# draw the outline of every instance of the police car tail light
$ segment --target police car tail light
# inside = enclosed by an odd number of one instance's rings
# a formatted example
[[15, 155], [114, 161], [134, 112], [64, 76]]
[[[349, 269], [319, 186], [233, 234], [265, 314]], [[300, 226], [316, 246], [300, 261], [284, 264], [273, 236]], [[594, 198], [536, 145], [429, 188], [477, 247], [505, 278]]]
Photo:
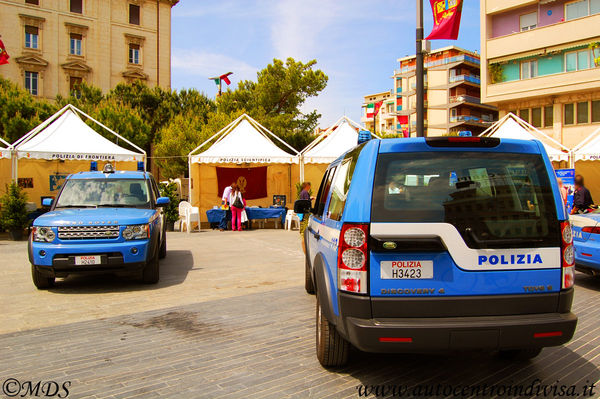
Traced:
[[566, 289], [571, 288], [574, 284], [574, 263], [575, 263], [572, 231], [569, 221], [561, 222], [561, 239], [562, 243], [561, 248], [562, 277], [562, 281], [561, 285], [562, 289]]
[[338, 286], [340, 290], [348, 292], [361, 293], [367, 293], [367, 276], [368, 254], [368, 244], [367, 240], [368, 234], [368, 224], [344, 224], [341, 231], [338, 254]]
[[587, 226], [582, 229], [582, 232], [594, 234], [600, 234], [600, 227]]

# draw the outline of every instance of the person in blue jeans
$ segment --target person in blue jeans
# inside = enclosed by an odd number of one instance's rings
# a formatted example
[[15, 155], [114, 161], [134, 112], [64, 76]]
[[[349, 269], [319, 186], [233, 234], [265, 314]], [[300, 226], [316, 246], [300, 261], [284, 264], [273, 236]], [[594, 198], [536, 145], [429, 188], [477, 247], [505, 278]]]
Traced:
[[227, 230], [228, 224], [232, 217], [229, 201], [230, 196], [232, 192], [237, 186], [236, 182], [232, 182], [231, 185], [225, 188], [222, 196], [222, 200], [221, 204], [229, 206], [219, 224], [219, 231], [223, 231]]

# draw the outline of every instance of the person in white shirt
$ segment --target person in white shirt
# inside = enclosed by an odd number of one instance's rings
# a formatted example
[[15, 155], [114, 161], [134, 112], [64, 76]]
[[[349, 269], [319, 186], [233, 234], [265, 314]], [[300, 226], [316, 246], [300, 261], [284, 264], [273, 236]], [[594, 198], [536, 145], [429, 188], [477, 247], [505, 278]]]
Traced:
[[[229, 200], [231, 193], [234, 188], [237, 188], [237, 184], [234, 182], [225, 188], [222, 197], [222, 205], [230, 205]], [[225, 213], [219, 224], [219, 230], [222, 231], [226, 230], [228, 226], [228, 222], [231, 220], [232, 214], [229, 208]]]

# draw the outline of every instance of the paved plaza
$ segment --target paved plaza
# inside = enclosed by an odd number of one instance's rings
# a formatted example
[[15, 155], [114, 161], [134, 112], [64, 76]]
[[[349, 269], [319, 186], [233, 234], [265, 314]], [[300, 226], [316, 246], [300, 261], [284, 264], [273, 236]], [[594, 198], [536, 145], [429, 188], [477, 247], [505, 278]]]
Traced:
[[[509, 361], [487, 353], [458, 353], [426, 355], [375, 355], [352, 351], [350, 366], [336, 370], [324, 370], [315, 357], [314, 318], [315, 297], [305, 294], [303, 287], [303, 261], [296, 231], [256, 230], [241, 233], [210, 231], [190, 234], [168, 233], [168, 257], [161, 264], [161, 282], [155, 286], [145, 286], [133, 280], [108, 276], [67, 278], [49, 291], [37, 291], [31, 283], [24, 242], [0, 241], [0, 308], [2, 315], [0, 326], [0, 383], [13, 378], [21, 384], [28, 381], [67, 384], [69, 398], [120, 398], [143, 397], [192, 398], [356, 398], [368, 391], [370, 397], [411, 397], [451, 397], [449, 389], [462, 389], [459, 397], [558, 397], [562, 390], [580, 397], [600, 397], [600, 388], [595, 388], [590, 396], [589, 385], [600, 381], [600, 279], [577, 274], [574, 311], [580, 318], [574, 340], [564, 347], [545, 349], [539, 357], [530, 362]], [[475, 389], [494, 389], [481, 396]]]

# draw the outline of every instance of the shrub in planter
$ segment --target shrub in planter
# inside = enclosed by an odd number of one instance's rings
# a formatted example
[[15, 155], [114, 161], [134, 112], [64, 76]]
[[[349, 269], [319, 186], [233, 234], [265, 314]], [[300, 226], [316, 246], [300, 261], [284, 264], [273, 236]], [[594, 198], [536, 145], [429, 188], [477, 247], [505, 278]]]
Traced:
[[174, 231], [174, 224], [179, 218], [179, 213], [178, 209], [179, 199], [177, 193], [177, 184], [172, 182], [167, 184], [161, 183], [160, 188], [161, 196], [169, 197], [170, 202], [164, 209], [165, 218], [167, 225], [167, 231]]
[[13, 183], [6, 185], [6, 192], [0, 199], [0, 223], [4, 229], [9, 231], [12, 240], [22, 240], [23, 231], [28, 225], [28, 213], [26, 209], [26, 195], [17, 184], [13, 182]]

